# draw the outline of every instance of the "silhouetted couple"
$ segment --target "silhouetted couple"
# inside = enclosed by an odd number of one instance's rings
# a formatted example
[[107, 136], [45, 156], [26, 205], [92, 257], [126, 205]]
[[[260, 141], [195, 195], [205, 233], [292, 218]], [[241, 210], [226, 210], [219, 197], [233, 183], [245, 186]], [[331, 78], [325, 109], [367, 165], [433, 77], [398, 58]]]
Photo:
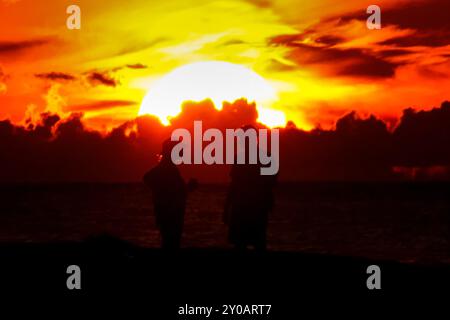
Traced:
[[[268, 215], [272, 208], [274, 200], [273, 191], [276, 181], [276, 176], [265, 176], [260, 173], [261, 164], [234, 164], [231, 170], [231, 181], [226, 200], [224, 214], [224, 222], [228, 225], [229, 231], [228, 235], [230, 243], [237, 249], [243, 250], [250, 246], [262, 251], [266, 249], [266, 234], [268, 219]], [[161, 234], [162, 248], [172, 250], [180, 247], [187, 196], [188, 191], [195, 189], [196, 183], [192, 180], [186, 185], [178, 168], [171, 160], [171, 151], [175, 143], [167, 139], [163, 144], [160, 162], [144, 176], [144, 183], [151, 188], [153, 196], [154, 210], [156, 218], [156, 222]]]

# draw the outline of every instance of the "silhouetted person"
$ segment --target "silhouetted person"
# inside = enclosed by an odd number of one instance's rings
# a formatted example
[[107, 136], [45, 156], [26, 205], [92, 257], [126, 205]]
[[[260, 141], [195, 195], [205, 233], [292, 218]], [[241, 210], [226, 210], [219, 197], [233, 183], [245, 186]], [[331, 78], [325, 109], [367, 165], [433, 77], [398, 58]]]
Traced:
[[[183, 227], [187, 192], [187, 188], [178, 168], [171, 160], [171, 151], [175, 143], [167, 139], [163, 144], [160, 162], [148, 172], [144, 175], [144, 183], [152, 189], [155, 217], [156, 215], [156, 223], [160, 231], [162, 240], [162, 248], [171, 250], [180, 248], [181, 238]], [[194, 183], [190, 181], [189, 187], [195, 188]]]
[[271, 211], [274, 201], [273, 189], [276, 183], [277, 175], [261, 175], [260, 170], [262, 164], [239, 164], [235, 163], [230, 171], [231, 181], [228, 192], [225, 206], [224, 219], [229, 228], [228, 238], [230, 242], [234, 245], [236, 249], [246, 249], [249, 245], [254, 246], [255, 250], [264, 251], [266, 248], [266, 235], [269, 211]]

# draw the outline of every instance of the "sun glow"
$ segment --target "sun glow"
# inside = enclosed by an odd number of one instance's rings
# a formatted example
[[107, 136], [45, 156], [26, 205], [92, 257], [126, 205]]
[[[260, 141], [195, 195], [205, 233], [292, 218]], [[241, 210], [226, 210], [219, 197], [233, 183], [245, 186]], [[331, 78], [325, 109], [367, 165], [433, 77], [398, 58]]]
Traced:
[[270, 105], [277, 97], [275, 90], [266, 80], [255, 72], [241, 65], [219, 61], [209, 61], [189, 64], [175, 69], [163, 77], [152, 86], [142, 102], [139, 115], [148, 114], [157, 116], [163, 124], [168, 125], [170, 118], [180, 114], [183, 101], [200, 101], [210, 98], [217, 109], [221, 109], [224, 101], [232, 102], [241, 98], [245, 98], [250, 102], [256, 102], [260, 117], [259, 121], [271, 127], [285, 124], [285, 117], [283, 112], [270, 109]]

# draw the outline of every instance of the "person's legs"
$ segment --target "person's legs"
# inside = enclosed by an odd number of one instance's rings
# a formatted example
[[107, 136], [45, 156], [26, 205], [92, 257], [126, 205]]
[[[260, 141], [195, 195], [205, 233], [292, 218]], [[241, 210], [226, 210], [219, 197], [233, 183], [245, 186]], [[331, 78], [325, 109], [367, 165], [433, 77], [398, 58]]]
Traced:
[[181, 242], [181, 231], [180, 229], [173, 226], [167, 226], [167, 225], [161, 227], [161, 238], [162, 242], [161, 245], [162, 249], [167, 250], [176, 250], [180, 248]]
[[172, 250], [176, 250], [181, 247], [181, 243], [183, 227], [184, 219], [184, 212], [180, 211], [175, 212], [169, 211], [164, 213], [164, 219], [160, 219], [162, 220], [159, 225], [160, 226], [161, 240], [162, 241], [161, 245], [162, 249]]
[[247, 244], [245, 232], [244, 228], [242, 224], [243, 223], [238, 223], [235, 221], [234, 223], [230, 225], [229, 232], [229, 241], [233, 246], [236, 251], [245, 251], [247, 248]]
[[268, 220], [264, 219], [265, 215], [261, 214], [257, 221], [255, 221], [255, 222], [252, 229], [252, 241], [256, 250], [259, 251], [266, 251], [267, 249], [267, 221]]
[[234, 244], [234, 249], [239, 252], [241, 252], [247, 250], [247, 246], [243, 243], [239, 242]]
[[266, 241], [265, 239], [260, 239], [260, 240], [256, 242], [254, 246], [256, 251], [261, 252], [265, 252], [267, 250], [267, 246]]

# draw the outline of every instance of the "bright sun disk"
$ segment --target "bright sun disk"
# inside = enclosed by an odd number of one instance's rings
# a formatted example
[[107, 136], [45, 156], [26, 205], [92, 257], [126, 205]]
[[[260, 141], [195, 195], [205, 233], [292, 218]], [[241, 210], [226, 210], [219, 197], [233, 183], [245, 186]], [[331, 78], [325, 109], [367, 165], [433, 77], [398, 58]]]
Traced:
[[163, 77], [152, 86], [142, 102], [139, 115], [148, 114], [157, 116], [163, 124], [168, 125], [170, 118], [179, 115], [183, 101], [201, 101], [207, 99], [211, 99], [217, 109], [221, 110], [223, 101], [231, 102], [244, 97], [250, 102], [256, 102], [259, 116], [258, 120], [269, 127], [282, 126], [287, 122], [283, 111], [271, 109], [270, 105], [277, 97], [275, 90], [266, 80], [255, 72], [241, 65], [219, 61], [207, 61], [188, 64], [175, 69]]

